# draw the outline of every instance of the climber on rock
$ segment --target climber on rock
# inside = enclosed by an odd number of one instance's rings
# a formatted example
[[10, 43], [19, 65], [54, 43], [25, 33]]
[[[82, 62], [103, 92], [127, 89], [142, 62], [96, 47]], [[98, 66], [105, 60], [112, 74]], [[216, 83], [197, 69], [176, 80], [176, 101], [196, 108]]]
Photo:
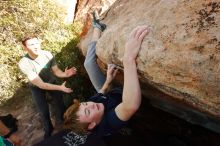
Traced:
[[110, 135], [118, 131], [126, 125], [127, 125], [128, 121], [135, 113], [138, 110], [141, 103], [141, 91], [138, 77], [137, 73], [137, 69], [136, 58], [139, 52], [144, 37], [148, 34], [149, 30], [147, 26], [139, 26], [132, 31], [125, 45], [125, 49], [123, 58], [124, 74], [124, 84], [123, 91], [119, 88], [113, 88], [108, 91], [109, 86], [115, 77], [118, 70], [115, 64], [108, 64], [107, 77], [103, 74], [96, 61], [97, 58], [96, 53], [96, 43], [101, 36], [101, 32], [105, 30], [106, 25], [101, 23], [94, 13], [93, 15], [93, 25], [94, 29], [91, 43], [88, 47], [86, 58], [84, 64], [86, 70], [93, 85], [98, 93], [94, 96], [90, 97], [88, 102], [81, 102], [75, 101], [73, 105], [70, 106], [64, 115], [65, 123], [66, 128], [70, 129], [79, 134], [87, 134], [91, 132], [94, 132], [101, 136], [105, 136]]

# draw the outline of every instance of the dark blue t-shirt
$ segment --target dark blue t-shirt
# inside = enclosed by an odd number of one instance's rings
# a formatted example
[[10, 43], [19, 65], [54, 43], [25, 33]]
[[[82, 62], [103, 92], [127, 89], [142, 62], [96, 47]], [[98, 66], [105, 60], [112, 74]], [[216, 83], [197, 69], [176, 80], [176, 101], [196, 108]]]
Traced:
[[102, 93], [99, 93], [94, 96], [90, 97], [89, 100], [98, 103], [103, 103], [105, 108], [103, 118], [99, 124], [99, 125], [92, 131], [96, 133], [100, 136], [107, 136], [117, 132], [124, 127], [127, 123], [127, 121], [123, 121], [119, 119], [115, 112], [115, 110], [116, 106], [120, 104], [122, 101], [122, 90], [118, 88], [114, 88], [109, 92], [103, 95]]

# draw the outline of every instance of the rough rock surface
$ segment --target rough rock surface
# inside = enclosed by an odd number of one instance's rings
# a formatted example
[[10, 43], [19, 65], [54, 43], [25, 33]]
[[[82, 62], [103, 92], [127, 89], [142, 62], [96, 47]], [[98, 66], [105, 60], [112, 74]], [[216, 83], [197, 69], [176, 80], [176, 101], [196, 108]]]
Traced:
[[102, 14], [109, 9], [109, 7], [117, 0], [77, 0], [76, 11], [76, 12], [75, 16], [74, 21], [80, 21], [84, 26], [81, 34], [80, 35], [80, 36], [84, 36], [88, 31], [91, 25], [91, 13], [95, 10], [97, 10]]
[[[124, 0], [117, 0], [114, 4], [106, 13], [103, 22], [107, 24], [107, 28], [98, 42], [96, 52], [102, 63], [106, 64], [110, 62], [122, 66], [121, 59], [123, 55], [125, 42], [128, 35], [135, 26], [145, 24], [151, 26], [151, 32], [144, 40], [137, 61], [139, 74], [142, 81], [153, 86], [163, 92], [169, 95], [172, 100], [181, 101], [178, 103], [184, 103], [201, 112], [212, 116], [218, 119], [220, 119], [220, 60], [220, 4], [219, 0], [196, 0], [192, 1], [186, 0], [144, 0], [146, 1], [134, 0], [130, 1]], [[90, 40], [92, 32], [92, 27], [83, 40], [82, 39], [79, 45], [85, 55], [88, 44]], [[142, 90], [144, 94], [147, 92]]]
[[117, 0], [77, 0], [77, 5], [75, 19], [77, 21], [81, 21], [85, 22], [86, 20], [85, 16], [86, 17], [88, 17], [89, 14], [95, 10], [97, 10], [101, 13], [103, 13]]

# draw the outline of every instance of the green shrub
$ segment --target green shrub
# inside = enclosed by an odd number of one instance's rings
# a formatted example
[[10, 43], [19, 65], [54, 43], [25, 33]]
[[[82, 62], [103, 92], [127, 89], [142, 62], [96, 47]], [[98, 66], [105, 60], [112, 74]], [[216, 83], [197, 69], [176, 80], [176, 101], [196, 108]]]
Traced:
[[[81, 86], [86, 79], [82, 66], [82, 62], [79, 61], [79, 58], [82, 59], [79, 50], [75, 47], [79, 40], [79, 36], [78, 35], [81, 29], [80, 23], [75, 23], [71, 25], [64, 25], [65, 11], [55, 4], [48, 0], [8, 0], [6, 1], [0, 1], [0, 40], [1, 44], [0, 49], [0, 104], [5, 100], [14, 96], [19, 88], [27, 85], [27, 80], [25, 76], [19, 71], [17, 63], [25, 53], [22, 48], [20, 40], [25, 34], [29, 33], [33, 33], [37, 34], [42, 41], [42, 48], [50, 51], [55, 55], [59, 66], [63, 69], [67, 66], [71, 66], [73, 65], [77, 67], [79, 71], [78, 75], [71, 80], [68, 85], [74, 88], [74, 92], [71, 96], [78, 96], [76, 95], [84, 96]], [[80, 87], [77, 90], [76, 86]]]

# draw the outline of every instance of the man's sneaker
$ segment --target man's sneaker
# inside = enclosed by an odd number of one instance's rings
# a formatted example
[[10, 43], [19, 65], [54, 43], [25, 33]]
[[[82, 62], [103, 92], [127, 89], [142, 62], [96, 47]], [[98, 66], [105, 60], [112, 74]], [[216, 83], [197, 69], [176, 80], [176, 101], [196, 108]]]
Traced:
[[54, 130], [52, 134], [58, 133], [59, 131], [63, 130], [63, 122], [56, 122], [54, 128]]
[[100, 23], [99, 17], [97, 13], [95, 12], [93, 12], [93, 27], [96, 28], [101, 29], [99, 30], [104, 31], [106, 28], [106, 24]]
[[52, 133], [54, 129], [55, 128], [51, 127], [50, 128], [46, 130], [44, 128], [44, 133], [45, 131], [44, 135], [44, 139], [45, 139], [51, 136]]

